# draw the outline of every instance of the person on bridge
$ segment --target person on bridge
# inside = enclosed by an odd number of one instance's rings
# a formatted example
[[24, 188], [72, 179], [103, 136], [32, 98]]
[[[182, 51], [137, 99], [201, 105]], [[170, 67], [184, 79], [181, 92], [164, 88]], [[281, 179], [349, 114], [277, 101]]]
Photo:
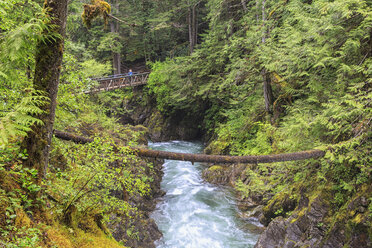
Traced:
[[132, 69], [129, 69], [128, 76], [132, 76], [133, 74]]

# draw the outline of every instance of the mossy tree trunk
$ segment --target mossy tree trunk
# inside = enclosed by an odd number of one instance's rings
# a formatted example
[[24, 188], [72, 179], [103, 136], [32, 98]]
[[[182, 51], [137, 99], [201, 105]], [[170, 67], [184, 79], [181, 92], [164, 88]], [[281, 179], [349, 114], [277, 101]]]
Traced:
[[44, 91], [49, 98], [48, 103], [42, 107], [45, 113], [35, 117], [40, 119], [44, 122], [44, 126], [36, 125], [32, 126], [32, 130], [24, 140], [22, 146], [27, 149], [28, 158], [25, 162], [26, 166], [34, 168], [38, 170], [38, 181], [43, 177], [47, 168], [55, 115], [56, 101], [63, 54], [65, 30], [66, 24], [68, 0], [46, 0], [44, 4], [44, 9], [48, 16], [47, 25], [48, 28], [44, 31], [45, 39], [40, 41], [37, 46], [35, 73], [33, 85], [36, 90]]

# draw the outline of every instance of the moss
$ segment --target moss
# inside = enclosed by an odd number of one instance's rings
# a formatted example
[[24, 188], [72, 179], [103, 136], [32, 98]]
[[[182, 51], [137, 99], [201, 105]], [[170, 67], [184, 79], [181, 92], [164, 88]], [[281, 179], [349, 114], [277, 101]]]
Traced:
[[357, 214], [352, 220], [353, 223], [357, 224], [361, 223], [364, 219], [364, 216], [361, 214]]
[[299, 212], [295, 212], [297, 213], [291, 216], [293, 216], [290, 222], [291, 223], [293, 223], [300, 219], [301, 219], [301, 217], [305, 215], [306, 212], [307, 214], [308, 208], [309, 207], [306, 207], [302, 208]]
[[91, 248], [89, 247], [102, 248], [111, 247], [116, 248], [120, 248], [124, 247], [115, 240], [104, 233], [97, 225], [93, 217], [88, 217], [84, 219], [86, 220], [85, 224], [89, 224], [89, 229], [83, 230], [79, 228], [70, 228], [62, 225], [57, 222], [54, 225], [46, 227], [43, 232], [47, 235], [44, 239], [44, 243], [40, 244], [40, 246], [45, 247], [81, 248]]
[[219, 165], [215, 165], [203, 171], [203, 178], [207, 181], [211, 183], [222, 184], [228, 184], [230, 180], [231, 168], [232, 167], [224, 167]]
[[291, 198], [292, 194], [288, 192], [280, 192], [274, 196], [264, 208], [263, 210], [265, 215], [268, 217], [272, 218], [278, 216], [284, 216], [286, 212], [291, 211], [295, 208], [297, 203], [297, 199], [292, 197]]
[[32, 223], [31, 224], [31, 220], [26, 214], [23, 210], [24, 209], [18, 209], [16, 213], [17, 216], [15, 220], [15, 226], [19, 228], [23, 227], [30, 228]]
[[16, 181], [14, 177], [7, 172], [6, 171], [2, 171], [0, 174], [0, 186], [5, 192], [9, 192], [14, 190], [16, 189], [20, 189], [20, 187], [18, 183]]
[[5, 227], [7, 225], [6, 220], [7, 216], [6, 215], [6, 210], [9, 206], [9, 202], [4, 193], [0, 191], [0, 227]]
[[74, 245], [75, 247], [84, 248], [89, 248], [93, 247], [98, 248], [104, 248], [108, 247], [113, 248], [122, 248], [125, 246], [120, 245], [117, 241], [112, 238], [107, 237], [102, 231], [98, 233], [92, 234], [94, 233], [87, 233], [81, 230], [78, 230], [75, 234], [76, 238], [74, 240]]
[[218, 165], [215, 165], [207, 169], [210, 171], [214, 171], [221, 170], [225, 169], [223, 167]]
[[82, 14], [83, 23], [89, 28], [91, 25], [92, 20], [100, 16], [104, 19], [106, 26], [108, 23], [108, 16], [111, 12], [111, 7], [106, 1], [100, 0], [91, 0], [91, 4], [85, 4], [84, 6], [84, 10]]
[[70, 248], [74, 247], [70, 239], [69, 238], [69, 234], [64, 230], [60, 230], [62, 229], [58, 226], [56, 225], [52, 227], [47, 229], [46, 232], [48, 238], [51, 245], [54, 246], [59, 247]]

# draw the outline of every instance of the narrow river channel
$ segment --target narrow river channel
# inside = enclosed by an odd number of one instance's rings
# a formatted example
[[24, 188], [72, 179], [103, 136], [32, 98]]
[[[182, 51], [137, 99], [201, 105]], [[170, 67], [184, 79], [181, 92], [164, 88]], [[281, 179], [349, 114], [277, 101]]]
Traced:
[[[164, 166], [164, 175], [161, 187], [167, 194], [161, 199], [152, 215], [163, 234], [163, 238], [156, 243], [158, 248], [241, 248], [246, 248], [253, 247], [258, 238], [257, 230], [254, 225], [239, 219], [238, 215], [238, 210], [235, 204], [233, 193], [228, 188], [218, 187], [203, 181], [201, 175], [204, 165], [197, 163], [193, 165], [189, 162], [166, 160]], [[191, 153], [201, 153], [203, 148], [201, 143], [178, 141], [155, 143], [148, 144], [152, 149], [176, 152]]]

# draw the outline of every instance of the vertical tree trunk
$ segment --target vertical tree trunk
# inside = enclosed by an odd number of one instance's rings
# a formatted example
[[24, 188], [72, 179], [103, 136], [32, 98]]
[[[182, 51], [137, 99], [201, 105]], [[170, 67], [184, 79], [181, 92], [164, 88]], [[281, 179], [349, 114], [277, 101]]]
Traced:
[[193, 52], [193, 35], [192, 18], [192, 9], [190, 6], [188, 9], [188, 15], [187, 20], [188, 24], [189, 38], [189, 50], [190, 56]]
[[192, 9], [192, 27], [193, 25], [192, 29], [193, 43], [193, 49], [196, 46], [197, 42], [197, 13], [196, 8], [197, 10], [197, 4], [195, 4]]
[[[112, 57], [113, 55], [113, 64], [114, 74], [121, 74], [121, 54], [116, 52], [113, 52]], [[119, 32], [120, 25], [117, 21], [113, 20], [112, 20], [110, 24], [110, 31], [114, 34], [120, 33]], [[118, 0], [114, 0], [112, 1], [114, 8], [114, 14], [118, 14], [119, 12], [120, 4]]]
[[[269, 73], [266, 69], [264, 69], [260, 72], [262, 73], [263, 81], [264, 98], [265, 102], [265, 109], [267, 113], [271, 114], [272, 112], [273, 97], [271, 83], [271, 79]], [[262, 0], [262, 43], [266, 42], [266, 14], [265, 3], [266, 5], [266, 0]]]
[[193, 4], [189, 2], [188, 4], [189, 4], [187, 20], [189, 33], [189, 42], [190, 56], [193, 52], [194, 48], [197, 43], [197, 34], [198, 30], [197, 23], [197, 6], [199, 3], [200, 2]]
[[[120, 53], [113, 52], [112, 57], [113, 55], [113, 64], [114, 74], [121, 74], [121, 57]], [[118, 33], [119, 29], [119, 23], [118, 23], [114, 20], [113, 19], [110, 25], [111, 32], [115, 34]]]
[[266, 26], [265, 26], [266, 24], [266, 19], [265, 8], [266, 0], [262, 0], [262, 43], [265, 43], [266, 37], [266, 30], [265, 32]]
[[50, 18], [45, 31], [44, 29], [45, 36], [55, 33], [61, 35], [52, 39], [46, 39], [39, 42], [37, 46], [35, 72], [33, 85], [36, 90], [45, 91], [49, 99], [48, 103], [41, 108], [46, 112], [36, 117], [44, 122], [43, 126], [36, 125], [32, 126], [32, 130], [24, 140], [22, 144], [23, 148], [27, 149], [28, 158], [25, 162], [26, 166], [38, 169], [39, 182], [45, 174], [49, 160], [49, 153], [53, 131], [53, 127], [55, 116], [56, 101], [58, 90], [59, 80], [63, 55], [65, 30], [66, 24], [68, 0], [46, 0], [44, 4], [44, 9], [46, 13]]
[[267, 69], [263, 69], [262, 71], [263, 83], [264, 94], [265, 104], [265, 109], [267, 113], [271, 114], [272, 112], [273, 96], [271, 84], [271, 80], [270, 76], [266, 70]]

